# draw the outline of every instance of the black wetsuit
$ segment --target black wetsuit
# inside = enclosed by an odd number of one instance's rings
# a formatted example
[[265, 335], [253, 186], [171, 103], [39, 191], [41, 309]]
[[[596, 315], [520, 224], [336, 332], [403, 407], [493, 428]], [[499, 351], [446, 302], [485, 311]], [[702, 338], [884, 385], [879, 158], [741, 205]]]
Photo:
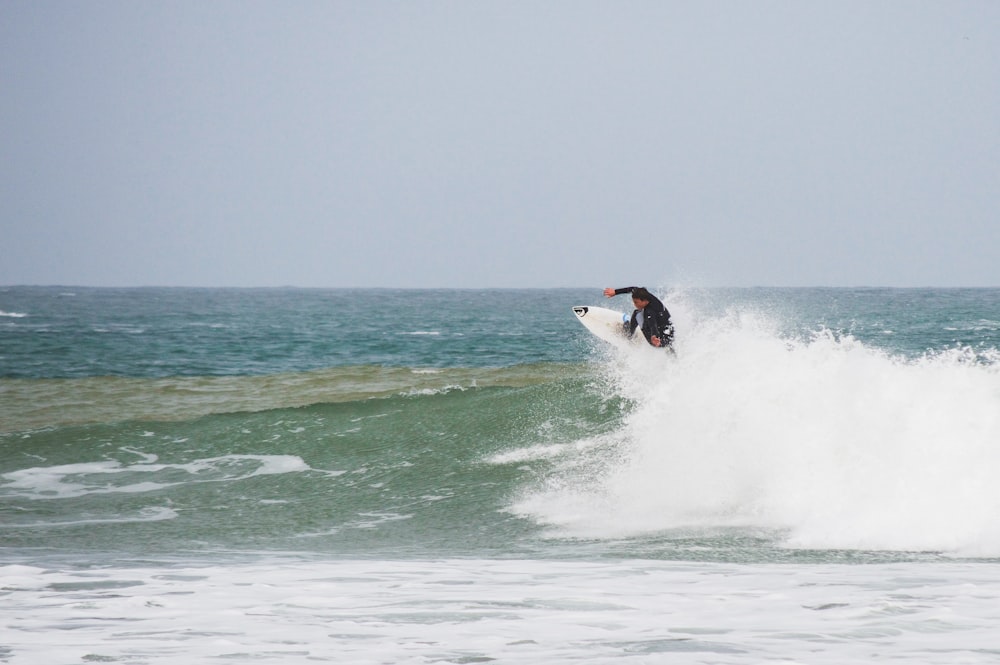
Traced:
[[[653, 335], [661, 340], [661, 348], [672, 348], [674, 333], [674, 327], [671, 321], [670, 313], [659, 299], [651, 294], [649, 304], [642, 310], [642, 323], [640, 328], [639, 323], [639, 309], [634, 310], [629, 323], [625, 325], [628, 333], [631, 337], [638, 327], [648, 343]], [[633, 286], [614, 290], [616, 295], [630, 293], [637, 288]]]

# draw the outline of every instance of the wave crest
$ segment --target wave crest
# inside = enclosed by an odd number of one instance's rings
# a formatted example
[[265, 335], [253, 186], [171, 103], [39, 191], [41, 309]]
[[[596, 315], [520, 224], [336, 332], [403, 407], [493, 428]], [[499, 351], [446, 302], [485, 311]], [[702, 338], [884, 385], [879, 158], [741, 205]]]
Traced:
[[95, 423], [108, 423], [132, 420], [185, 420], [213, 414], [251, 412], [390, 397], [444, 394], [458, 390], [493, 387], [522, 387], [580, 375], [584, 370], [582, 366], [545, 363], [499, 368], [430, 368], [388, 367], [371, 365], [338, 367], [315, 371], [258, 376], [217, 376], [161, 378], [99, 377], [72, 379], [0, 379], [0, 413], [5, 413], [0, 432], [15, 432], [33, 429]]
[[676, 361], [638, 350], [610, 356], [606, 369], [609, 386], [634, 404], [619, 435], [623, 447], [609, 448], [607, 464], [582, 466], [567, 457], [556, 472], [524, 494], [513, 509], [570, 536], [612, 538], [689, 527], [740, 526], [772, 530], [789, 548], [939, 551], [977, 555], [1000, 556], [1000, 490], [994, 480], [1000, 461], [1000, 371], [995, 350], [950, 349], [907, 359], [862, 343], [850, 335], [821, 329], [807, 336], [789, 336], [775, 319], [753, 309], [734, 309], [713, 317], [686, 310], [682, 302], [675, 317], [687, 333], [679, 339]]

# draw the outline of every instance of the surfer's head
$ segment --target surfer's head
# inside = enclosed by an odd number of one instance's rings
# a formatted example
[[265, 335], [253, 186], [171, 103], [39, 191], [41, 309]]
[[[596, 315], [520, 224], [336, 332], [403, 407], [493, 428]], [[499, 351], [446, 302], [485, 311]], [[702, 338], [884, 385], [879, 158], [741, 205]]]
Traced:
[[633, 289], [631, 294], [634, 303], [638, 308], [643, 308], [651, 302], [652, 296], [648, 290], [644, 287], [638, 287]]

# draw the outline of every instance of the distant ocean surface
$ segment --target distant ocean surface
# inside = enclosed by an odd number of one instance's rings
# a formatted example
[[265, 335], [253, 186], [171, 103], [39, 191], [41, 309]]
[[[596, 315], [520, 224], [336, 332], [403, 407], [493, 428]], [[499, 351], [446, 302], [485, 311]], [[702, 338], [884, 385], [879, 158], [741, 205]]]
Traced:
[[599, 288], [543, 290], [106, 289], [71, 287], [0, 287], [0, 662], [20, 665], [88, 663], [727, 663], [997, 663], [1000, 651], [1000, 289], [655, 289], [671, 310], [677, 329], [676, 358], [646, 346], [619, 351], [591, 336], [573, 317], [574, 304], [630, 309], [628, 298], [604, 299]]

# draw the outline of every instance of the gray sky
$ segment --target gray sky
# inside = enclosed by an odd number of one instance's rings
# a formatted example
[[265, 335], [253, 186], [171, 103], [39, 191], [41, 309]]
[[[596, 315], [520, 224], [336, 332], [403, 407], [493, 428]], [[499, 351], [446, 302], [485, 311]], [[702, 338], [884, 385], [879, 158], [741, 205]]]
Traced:
[[1000, 286], [1000, 2], [607, 1], [269, 2], [3, 0], [0, 11], [0, 284], [391, 287], [730, 286]]

